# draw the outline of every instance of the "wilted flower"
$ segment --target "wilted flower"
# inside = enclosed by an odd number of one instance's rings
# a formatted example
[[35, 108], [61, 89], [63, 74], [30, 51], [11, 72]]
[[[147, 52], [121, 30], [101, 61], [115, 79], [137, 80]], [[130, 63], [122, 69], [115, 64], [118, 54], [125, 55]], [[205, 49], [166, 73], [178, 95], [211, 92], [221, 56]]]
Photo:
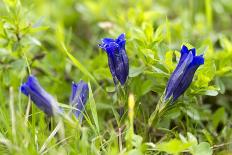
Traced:
[[108, 64], [115, 84], [117, 83], [117, 79], [121, 84], [122, 85], [124, 85], [127, 79], [129, 71], [129, 67], [128, 58], [126, 53], [125, 46], [126, 41], [125, 38], [125, 34], [120, 34], [117, 39], [106, 38], [102, 39], [102, 43], [98, 46], [101, 48], [107, 53], [108, 57]]
[[21, 85], [20, 89], [22, 93], [26, 95], [27, 96], [29, 96], [32, 101], [36, 104], [36, 106], [46, 113], [46, 114], [50, 116], [62, 111], [59, 108], [56, 100], [42, 88], [37, 80], [34, 76], [30, 75], [25, 83]]
[[89, 91], [88, 84], [87, 84], [81, 80], [79, 83], [74, 83], [73, 81], [72, 86], [72, 93], [70, 97], [70, 104], [76, 109], [72, 111], [74, 112], [74, 113], [77, 118], [78, 118], [78, 117], [81, 113], [85, 106], [86, 102], [88, 98]]
[[176, 68], [172, 74], [168, 82], [166, 89], [165, 96], [165, 100], [170, 99], [171, 96], [172, 98], [172, 102], [176, 101], [180, 95], [182, 95], [190, 85], [192, 81], [195, 71], [197, 70], [200, 65], [204, 64], [204, 60], [203, 55], [197, 56], [196, 55], [196, 49], [194, 48], [189, 50], [186, 46], [183, 45], [181, 51], [181, 56], [178, 64]]

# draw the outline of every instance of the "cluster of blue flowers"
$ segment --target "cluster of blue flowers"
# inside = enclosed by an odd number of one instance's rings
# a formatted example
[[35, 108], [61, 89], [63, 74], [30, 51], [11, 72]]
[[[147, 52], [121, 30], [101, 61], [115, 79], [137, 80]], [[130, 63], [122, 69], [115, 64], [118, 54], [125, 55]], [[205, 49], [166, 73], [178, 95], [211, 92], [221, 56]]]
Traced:
[[[181, 56], [176, 68], [172, 74], [167, 84], [164, 97], [164, 101], [171, 100], [171, 103], [175, 102], [187, 89], [190, 85], [193, 79], [194, 74], [200, 65], [204, 64], [204, 60], [203, 55], [196, 56], [196, 48], [190, 49], [183, 45], [181, 51]], [[107, 53], [108, 57], [108, 63], [115, 85], [119, 83], [123, 86], [126, 82], [128, 77], [129, 71], [129, 63], [125, 47], [126, 42], [125, 38], [125, 34], [120, 34], [117, 39], [106, 38], [102, 39], [101, 44], [98, 46], [103, 49]], [[59, 107], [57, 101], [41, 87], [37, 80], [34, 76], [30, 75], [26, 83], [22, 84], [21, 88], [21, 92], [30, 98], [36, 105], [39, 108], [43, 111], [48, 115], [51, 116], [58, 113], [62, 113], [62, 111]], [[87, 101], [89, 92], [88, 84], [86, 84], [83, 80], [78, 83], [72, 83], [72, 92], [70, 98], [70, 104], [73, 108], [73, 112], [78, 119], [83, 110]]]
[[[52, 116], [59, 113], [62, 113], [62, 109], [60, 109], [56, 100], [48, 93], [42, 88], [36, 78], [32, 75], [30, 75], [25, 83], [21, 85], [20, 89], [23, 94], [30, 97], [30, 98], [36, 105], [39, 108], [45, 113], [49, 116]], [[89, 91], [88, 84], [82, 81], [78, 82], [80, 83], [72, 83], [72, 92], [70, 98], [70, 103], [74, 110], [73, 111], [73, 112], [77, 118], [78, 118], [84, 108], [88, 97]]]

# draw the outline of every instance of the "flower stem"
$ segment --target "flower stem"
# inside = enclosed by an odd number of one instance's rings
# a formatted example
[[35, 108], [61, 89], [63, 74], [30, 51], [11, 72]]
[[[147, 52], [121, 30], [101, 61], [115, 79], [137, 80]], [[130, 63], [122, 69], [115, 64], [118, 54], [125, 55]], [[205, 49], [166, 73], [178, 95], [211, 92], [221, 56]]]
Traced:
[[122, 144], [122, 130], [120, 126], [119, 125], [118, 132], [118, 139], [119, 151], [121, 152], [123, 147]]
[[125, 108], [125, 104], [127, 100], [126, 97], [126, 92], [124, 88], [125, 87], [123, 87], [120, 85], [117, 86], [117, 90], [116, 94], [117, 92], [118, 102], [117, 100], [118, 104], [118, 112], [119, 116], [118, 129], [118, 143], [119, 151], [121, 152], [123, 150], [123, 146], [122, 131], [123, 130], [122, 127], [121, 119], [123, 118], [125, 109], [124, 106]]

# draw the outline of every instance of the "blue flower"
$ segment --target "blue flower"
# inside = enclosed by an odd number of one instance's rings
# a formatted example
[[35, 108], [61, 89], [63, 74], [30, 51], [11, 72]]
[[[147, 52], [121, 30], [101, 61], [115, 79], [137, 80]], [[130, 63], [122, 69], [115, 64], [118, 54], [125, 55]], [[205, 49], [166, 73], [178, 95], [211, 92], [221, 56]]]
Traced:
[[27, 80], [28, 81], [23, 84], [22, 84], [20, 88], [21, 92], [27, 96], [29, 96], [32, 101], [36, 104], [36, 106], [46, 113], [47, 115], [51, 116], [61, 111], [59, 108], [56, 100], [42, 88], [36, 78], [32, 75], [30, 75]]
[[73, 81], [72, 86], [72, 93], [70, 97], [70, 102], [71, 106], [72, 106], [76, 109], [74, 110], [73, 111], [75, 115], [77, 119], [78, 118], [85, 106], [86, 102], [88, 98], [89, 91], [88, 84], [84, 82], [82, 80], [78, 83], [74, 83]]
[[172, 102], [176, 101], [180, 95], [182, 95], [190, 85], [193, 79], [195, 72], [198, 68], [200, 65], [204, 64], [204, 60], [203, 55], [197, 56], [196, 55], [196, 48], [190, 49], [183, 45], [181, 51], [181, 56], [179, 62], [171, 76], [167, 84], [164, 100], [170, 99], [171, 96], [172, 98]]
[[121, 84], [122, 85], [124, 85], [127, 79], [129, 71], [129, 65], [128, 58], [126, 53], [125, 46], [126, 41], [125, 38], [125, 34], [120, 34], [117, 39], [106, 38], [102, 39], [102, 43], [98, 46], [101, 48], [107, 53], [108, 57], [108, 64], [115, 84], [117, 83], [117, 79]]

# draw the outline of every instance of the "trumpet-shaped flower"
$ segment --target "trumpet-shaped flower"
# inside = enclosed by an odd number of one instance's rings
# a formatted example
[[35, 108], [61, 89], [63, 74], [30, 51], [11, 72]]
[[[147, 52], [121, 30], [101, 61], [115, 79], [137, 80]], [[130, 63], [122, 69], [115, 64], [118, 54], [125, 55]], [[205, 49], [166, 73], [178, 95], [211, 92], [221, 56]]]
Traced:
[[62, 111], [59, 108], [56, 100], [42, 88], [37, 80], [34, 76], [30, 75], [25, 83], [21, 85], [20, 89], [22, 93], [29, 97], [34, 102], [36, 106], [46, 113], [46, 114], [50, 116]]
[[106, 38], [102, 39], [101, 44], [99, 44], [99, 47], [103, 49], [107, 53], [108, 57], [108, 63], [113, 79], [115, 84], [117, 83], [117, 79], [121, 84], [122, 85], [124, 85], [127, 79], [129, 71], [129, 65], [128, 58], [126, 53], [125, 46], [126, 41], [125, 38], [125, 34], [120, 34], [117, 39]]
[[77, 119], [82, 112], [85, 106], [86, 102], [88, 98], [89, 91], [88, 84], [82, 81], [78, 82], [80, 83], [74, 83], [73, 81], [72, 86], [72, 93], [70, 97], [70, 101], [71, 107], [72, 105], [75, 109], [73, 111]]
[[204, 64], [204, 60], [203, 55], [197, 56], [196, 55], [196, 48], [190, 49], [183, 45], [181, 51], [181, 56], [179, 62], [176, 67], [176, 68], [172, 74], [167, 84], [165, 95], [164, 99], [166, 100], [171, 98], [172, 96], [172, 102], [176, 101], [180, 95], [182, 95], [187, 89], [190, 85], [193, 79], [195, 72], [198, 68], [200, 65]]

